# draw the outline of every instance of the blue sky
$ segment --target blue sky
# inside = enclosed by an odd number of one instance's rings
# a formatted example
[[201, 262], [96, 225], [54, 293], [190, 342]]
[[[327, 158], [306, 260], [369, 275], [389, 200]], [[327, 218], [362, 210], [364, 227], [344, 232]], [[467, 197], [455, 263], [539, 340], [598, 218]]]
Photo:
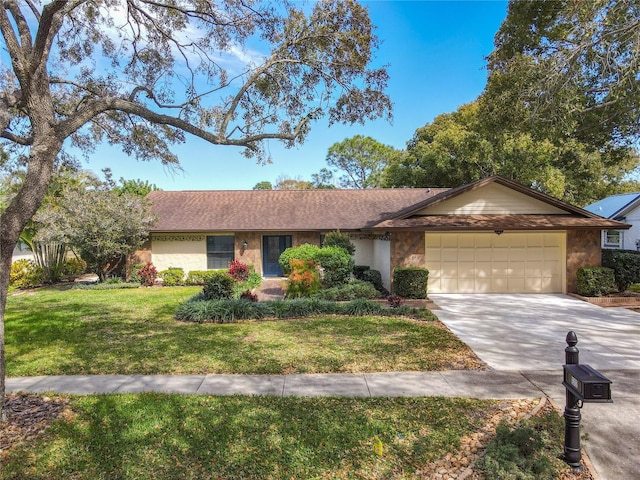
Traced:
[[387, 64], [390, 77], [388, 92], [394, 105], [393, 124], [383, 121], [370, 122], [364, 125], [327, 127], [327, 122], [322, 120], [314, 124], [306, 143], [293, 149], [285, 149], [276, 141], [267, 145], [274, 163], [263, 166], [243, 157], [239, 149], [211, 145], [194, 137], [188, 137], [186, 143], [173, 149], [179, 157], [183, 171], [171, 173], [157, 163], [138, 162], [128, 157], [119, 149], [101, 146], [83, 167], [97, 173], [105, 167], [111, 168], [115, 178], [147, 180], [164, 190], [249, 189], [262, 180], [273, 181], [281, 175], [307, 180], [326, 165], [325, 159], [329, 146], [357, 134], [370, 136], [381, 142], [402, 149], [418, 128], [433, 120], [437, 115], [454, 111], [460, 106], [476, 99], [485, 86], [487, 73], [484, 58], [493, 50], [493, 37], [506, 15], [507, 1], [452, 1], [365, 1], [382, 44], [376, 55], [376, 64]]

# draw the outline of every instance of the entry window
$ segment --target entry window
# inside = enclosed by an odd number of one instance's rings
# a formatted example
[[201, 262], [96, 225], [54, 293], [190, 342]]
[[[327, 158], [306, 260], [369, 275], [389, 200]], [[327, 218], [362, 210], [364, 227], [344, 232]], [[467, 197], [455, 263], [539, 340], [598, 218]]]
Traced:
[[605, 233], [605, 237], [604, 246], [610, 248], [621, 248], [621, 232], [617, 230], [606, 230]]
[[207, 236], [207, 269], [228, 269], [230, 261], [234, 260], [234, 236], [230, 235], [221, 235], [217, 236]]

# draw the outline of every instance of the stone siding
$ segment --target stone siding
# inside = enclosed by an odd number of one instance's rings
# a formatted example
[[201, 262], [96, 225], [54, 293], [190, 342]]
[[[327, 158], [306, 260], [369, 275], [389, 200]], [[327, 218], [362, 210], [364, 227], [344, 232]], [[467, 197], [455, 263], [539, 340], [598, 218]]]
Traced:
[[566, 269], [567, 293], [577, 293], [577, 270], [582, 267], [601, 266], [601, 232], [598, 228], [589, 230], [567, 230], [567, 264]]
[[391, 242], [391, 271], [397, 267], [425, 267], [425, 234], [421, 231], [401, 231], [392, 233]]

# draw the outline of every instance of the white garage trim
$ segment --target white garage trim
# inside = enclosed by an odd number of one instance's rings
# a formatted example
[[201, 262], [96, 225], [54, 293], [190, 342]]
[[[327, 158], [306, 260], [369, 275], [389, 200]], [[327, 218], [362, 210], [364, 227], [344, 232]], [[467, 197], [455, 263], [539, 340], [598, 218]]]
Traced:
[[429, 272], [429, 293], [566, 293], [566, 231], [535, 232], [506, 232], [499, 234], [492, 232], [451, 233], [447, 232], [425, 234], [425, 265]]

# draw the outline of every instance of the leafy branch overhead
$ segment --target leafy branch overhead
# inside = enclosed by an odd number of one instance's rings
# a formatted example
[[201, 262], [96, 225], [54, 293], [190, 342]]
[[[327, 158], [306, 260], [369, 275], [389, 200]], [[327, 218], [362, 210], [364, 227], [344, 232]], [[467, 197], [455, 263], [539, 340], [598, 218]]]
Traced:
[[280, 139], [291, 145], [304, 139], [311, 122], [327, 115], [330, 122], [357, 122], [390, 114], [390, 100], [384, 92], [388, 76], [384, 68], [368, 69], [378, 43], [366, 10], [355, 1], [325, 1], [316, 3], [308, 17], [294, 5], [236, 1], [204, 2], [193, 0], [163, 5], [150, 1], [96, 2], [58, 0], [44, 5], [41, 12], [12, 0], [0, 13], [0, 25], [11, 60], [12, 71], [4, 71], [0, 98], [2, 137], [18, 145], [34, 145], [37, 135], [34, 117], [36, 112], [51, 120], [55, 137], [62, 139], [72, 136], [75, 144], [86, 149], [102, 140], [121, 145], [126, 152], [141, 159], [159, 158], [166, 163], [178, 163], [169, 149], [171, 144], [184, 140], [184, 131], [214, 144], [245, 147], [247, 155], [265, 160], [261, 140]]

